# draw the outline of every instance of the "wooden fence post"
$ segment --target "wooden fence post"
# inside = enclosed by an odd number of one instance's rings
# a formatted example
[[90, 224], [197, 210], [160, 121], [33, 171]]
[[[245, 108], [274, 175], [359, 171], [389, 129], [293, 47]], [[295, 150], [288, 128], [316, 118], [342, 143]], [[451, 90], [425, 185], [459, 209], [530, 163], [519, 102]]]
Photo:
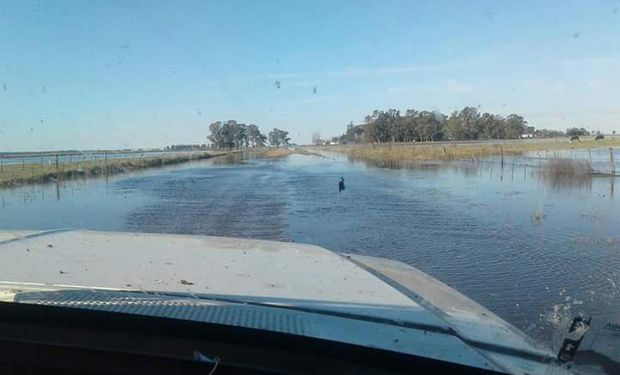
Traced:
[[505, 167], [504, 166], [504, 155], [503, 148], [504, 147], [500, 146], [501, 160], [501, 168]]

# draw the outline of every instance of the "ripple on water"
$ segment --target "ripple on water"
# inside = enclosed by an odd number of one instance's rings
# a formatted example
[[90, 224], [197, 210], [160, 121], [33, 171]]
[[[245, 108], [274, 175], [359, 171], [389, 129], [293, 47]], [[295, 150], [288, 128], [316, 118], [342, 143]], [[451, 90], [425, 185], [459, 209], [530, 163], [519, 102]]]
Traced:
[[[350, 252], [399, 260], [421, 269], [467, 295], [531, 334], [550, 343], [565, 320], [582, 312], [601, 321], [613, 318], [612, 314], [620, 310], [620, 271], [619, 211], [615, 198], [600, 195], [609, 188], [594, 181], [592, 189], [573, 192], [554, 190], [522, 171], [501, 180], [497, 170], [480, 169], [477, 174], [461, 174], [460, 169], [394, 170], [368, 168], [341, 160], [302, 157], [271, 161], [255, 160], [245, 163], [200, 163], [187, 168], [169, 169], [81, 185], [68, 182], [59, 193], [55, 187], [6, 191], [2, 196], [4, 222], [14, 228], [56, 226], [155, 232], [201, 234], [283, 240], [312, 243], [335, 251]], [[346, 190], [339, 195], [337, 185], [340, 176], [345, 178]], [[532, 215], [540, 209], [543, 213], [541, 220], [533, 220]]]

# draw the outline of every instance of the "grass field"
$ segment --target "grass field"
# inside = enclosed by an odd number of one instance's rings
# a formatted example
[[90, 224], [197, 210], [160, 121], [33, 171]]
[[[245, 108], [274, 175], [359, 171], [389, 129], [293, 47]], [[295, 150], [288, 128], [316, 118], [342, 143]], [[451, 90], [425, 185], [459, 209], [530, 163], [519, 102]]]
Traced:
[[253, 152], [255, 157], [266, 158], [278, 158], [285, 157], [290, 155], [294, 152], [293, 151], [289, 149], [273, 148], [265, 148], [267, 149], [262, 149], [254, 151]]
[[137, 158], [115, 159], [106, 161], [102, 160], [77, 162], [73, 162], [50, 166], [43, 164], [18, 164], [2, 165], [0, 171], [0, 188], [10, 187], [34, 183], [41, 183], [81, 177], [93, 177], [125, 173], [137, 170], [160, 167], [170, 165], [184, 163], [193, 160], [207, 159], [224, 153], [195, 153], [187, 155], [168, 157], [157, 157]]
[[497, 155], [517, 155], [527, 152], [543, 152], [557, 150], [620, 147], [620, 139], [609, 139], [596, 141], [592, 140], [571, 143], [564, 139], [552, 139], [550, 140], [526, 140], [483, 142], [454, 142], [391, 144], [367, 144], [332, 146], [322, 148], [325, 150], [343, 153], [356, 159], [379, 162], [402, 161], [424, 161], [465, 159], [474, 160], [485, 157]]

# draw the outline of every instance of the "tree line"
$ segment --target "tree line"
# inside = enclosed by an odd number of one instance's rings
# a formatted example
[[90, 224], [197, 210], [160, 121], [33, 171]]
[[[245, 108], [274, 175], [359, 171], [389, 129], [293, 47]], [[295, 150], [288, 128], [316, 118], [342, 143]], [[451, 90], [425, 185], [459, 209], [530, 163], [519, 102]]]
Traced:
[[[463, 109], [455, 111], [448, 115], [435, 111], [420, 111], [413, 109], [409, 109], [403, 112], [393, 109], [382, 111], [376, 110], [365, 118], [363, 123], [358, 125], [351, 123], [347, 126], [345, 133], [340, 136], [332, 138], [332, 142], [345, 143], [360, 143], [447, 141], [506, 139], [515, 139], [523, 137], [554, 137], [566, 135], [560, 131], [544, 129], [537, 130], [530, 126], [524, 118], [517, 114], [511, 114], [506, 117], [486, 112], [482, 113], [475, 107], [464, 107]], [[314, 143], [326, 143], [317, 136], [312, 138]]]
[[209, 125], [209, 134], [208, 139], [212, 142], [212, 147], [220, 149], [238, 149], [258, 147], [264, 147], [268, 142], [271, 146], [275, 146], [279, 147], [288, 145], [290, 140], [288, 136], [289, 132], [275, 128], [265, 136], [255, 124], [248, 124], [240, 123], [234, 120], [218, 121], [214, 122]]

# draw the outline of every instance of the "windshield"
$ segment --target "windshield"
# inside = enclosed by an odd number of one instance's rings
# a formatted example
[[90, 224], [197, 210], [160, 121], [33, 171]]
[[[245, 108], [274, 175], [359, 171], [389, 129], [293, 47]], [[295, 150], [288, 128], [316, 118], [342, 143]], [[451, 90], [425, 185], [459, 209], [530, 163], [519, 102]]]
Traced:
[[[581, 316], [600, 326], [620, 324], [620, 203], [619, 196], [620, 138], [620, 2], [371, 1], [357, 1], [4, 1], [0, 11], [0, 230], [25, 230], [87, 229], [95, 231], [217, 236], [311, 244], [336, 252], [392, 259], [422, 271], [459, 291], [540, 342], [557, 350], [573, 318]], [[145, 247], [134, 269], [118, 268], [115, 274], [128, 286], [141, 290], [160, 290], [162, 286], [139, 281], [153, 257]], [[171, 256], [159, 271], [168, 289], [182, 291], [197, 284]], [[93, 249], [88, 270], [80, 280], [111, 273]], [[76, 284], [78, 268], [53, 269], [57, 284]], [[264, 293], [265, 288], [288, 290], [285, 285], [260, 280], [243, 292]], [[29, 267], [29, 278], [7, 281], [46, 282], [42, 265]], [[348, 291], [322, 285], [325, 296], [346, 296]], [[290, 279], [312, 278], [313, 270]], [[49, 252], [61, 250], [51, 241]]]

